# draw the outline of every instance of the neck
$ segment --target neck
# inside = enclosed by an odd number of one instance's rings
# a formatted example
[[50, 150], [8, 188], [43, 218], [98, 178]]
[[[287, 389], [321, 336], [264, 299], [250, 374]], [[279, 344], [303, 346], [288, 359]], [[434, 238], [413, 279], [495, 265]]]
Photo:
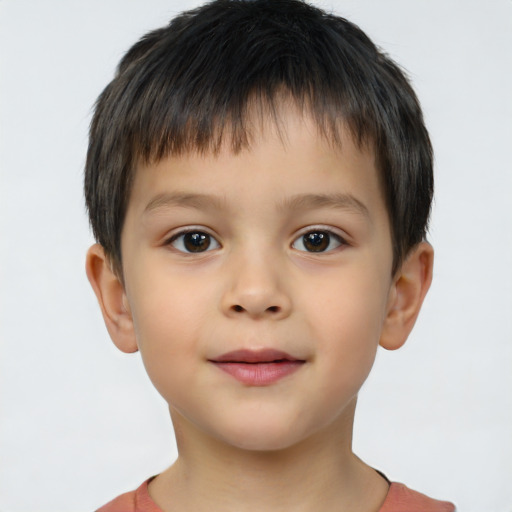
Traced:
[[229, 512], [248, 512], [265, 510], [273, 512], [345, 511], [377, 511], [387, 492], [387, 483], [375, 472], [354, 455], [351, 448], [353, 418], [356, 400], [340, 420], [298, 444], [280, 450], [262, 451], [247, 450], [228, 445], [201, 432], [175, 412], [171, 412], [175, 429], [179, 456], [175, 464], [151, 483], [150, 494], [163, 511], [195, 510], [199, 512], [214, 509]]

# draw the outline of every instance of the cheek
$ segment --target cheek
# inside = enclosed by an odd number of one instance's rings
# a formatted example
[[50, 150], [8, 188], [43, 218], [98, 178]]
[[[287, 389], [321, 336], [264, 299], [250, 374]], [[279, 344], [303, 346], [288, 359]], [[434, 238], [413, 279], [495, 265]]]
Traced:
[[316, 301], [310, 316], [311, 321], [310, 325], [318, 347], [318, 357], [322, 357], [327, 372], [340, 389], [353, 389], [355, 393], [366, 378], [372, 367], [380, 338], [386, 304], [386, 291], [384, 286], [380, 286], [376, 276], [371, 276], [366, 273], [358, 274], [354, 272], [350, 279], [342, 280], [343, 285], [331, 287], [321, 300]]
[[[204, 338], [203, 332], [206, 316], [211, 309], [210, 299], [204, 288], [200, 294], [191, 293], [190, 283], [179, 279], [165, 281], [148, 279], [133, 295], [138, 298], [131, 306], [135, 332], [139, 349], [147, 372], [154, 385], [165, 398], [169, 398], [169, 394], [186, 376], [191, 374], [193, 365], [197, 363], [203, 353], [201, 342]], [[210, 308], [205, 307], [208, 302]]]
[[[376, 272], [368, 272], [363, 270], [359, 272], [351, 270], [350, 275], [339, 278], [335, 276], [329, 277], [310, 294], [304, 298], [304, 307], [310, 309], [311, 324], [325, 332], [325, 339], [331, 339], [339, 338], [342, 343], [358, 345], [364, 342], [377, 344], [382, 326], [384, 321], [387, 301], [387, 289], [381, 275]], [[339, 346], [334, 343], [333, 348]]]

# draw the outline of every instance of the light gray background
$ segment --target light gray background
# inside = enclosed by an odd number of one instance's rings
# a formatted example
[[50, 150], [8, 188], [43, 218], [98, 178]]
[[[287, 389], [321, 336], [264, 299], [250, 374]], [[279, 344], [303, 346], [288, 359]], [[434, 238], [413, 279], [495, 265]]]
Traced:
[[[168, 466], [176, 455], [165, 404], [150, 385], [138, 357], [119, 354], [109, 340], [83, 269], [85, 251], [92, 241], [84, 212], [81, 183], [91, 105], [110, 78], [123, 52], [146, 31], [164, 24], [176, 13], [199, 2], [163, 0], [0, 0], [0, 431], [0, 509], [4, 512], [89, 511]], [[434, 496], [454, 500], [462, 512], [512, 512], [512, 89], [512, 2], [508, 0], [325, 0], [316, 3], [354, 20], [408, 70], [422, 102], [436, 151], [437, 192], [430, 237], [436, 249], [435, 280], [418, 324], [406, 347], [394, 353], [380, 352], [373, 373], [361, 393], [355, 428], [355, 449], [365, 461], [386, 472], [388, 476]]]

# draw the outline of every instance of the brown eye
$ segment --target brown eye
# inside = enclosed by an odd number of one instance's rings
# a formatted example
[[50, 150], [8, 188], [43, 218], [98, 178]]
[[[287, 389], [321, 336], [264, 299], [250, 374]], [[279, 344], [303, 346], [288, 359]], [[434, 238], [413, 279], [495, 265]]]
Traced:
[[339, 236], [334, 233], [327, 231], [312, 231], [308, 232], [296, 239], [292, 245], [293, 248], [301, 251], [310, 252], [327, 252], [336, 248], [343, 244], [345, 242]]
[[313, 252], [322, 252], [326, 250], [329, 245], [330, 239], [329, 234], [322, 232], [312, 232], [307, 234], [303, 236], [303, 242], [304, 246], [308, 251]]
[[219, 243], [210, 235], [206, 233], [198, 231], [191, 231], [189, 232], [179, 233], [172, 238], [170, 242], [173, 247], [179, 251], [187, 253], [200, 253], [215, 249], [220, 247]]
[[210, 236], [206, 234], [202, 233], [188, 233], [184, 236], [183, 241], [184, 247], [190, 252], [201, 252], [207, 250], [210, 245]]

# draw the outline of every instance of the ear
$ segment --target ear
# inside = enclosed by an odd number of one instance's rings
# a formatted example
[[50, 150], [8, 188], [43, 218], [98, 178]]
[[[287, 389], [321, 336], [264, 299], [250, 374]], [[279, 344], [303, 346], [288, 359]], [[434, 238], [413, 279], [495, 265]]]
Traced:
[[128, 353], [136, 352], [138, 350], [132, 317], [123, 285], [117, 274], [112, 267], [109, 259], [105, 254], [103, 247], [99, 244], [95, 244], [87, 251], [86, 262], [86, 270], [87, 276], [99, 303], [108, 332], [115, 345], [122, 351]]
[[380, 345], [389, 350], [399, 349], [406, 341], [415, 323], [424, 299], [432, 281], [433, 263], [434, 252], [432, 246], [426, 242], [422, 242], [415, 247], [408, 256], [395, 276], [390, 291], [387, 312], [381, 335]]

